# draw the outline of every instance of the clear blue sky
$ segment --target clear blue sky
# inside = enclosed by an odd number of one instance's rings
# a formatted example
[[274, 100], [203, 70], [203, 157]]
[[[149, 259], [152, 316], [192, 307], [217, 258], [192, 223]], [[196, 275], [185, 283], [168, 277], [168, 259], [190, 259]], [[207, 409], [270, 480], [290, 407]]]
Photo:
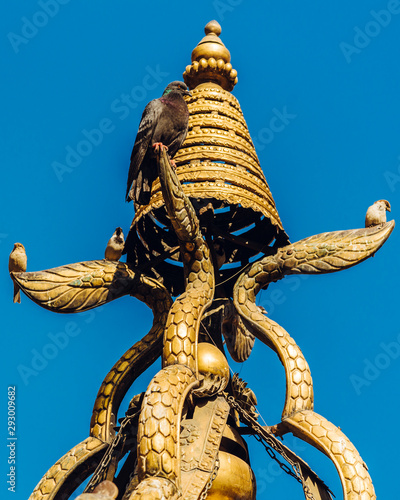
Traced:
[[[231, 52], [233, 65], [240, 80], [233, 93], [239, 100], [280, 215], [292, 242], [320, 232], [363, 227], [366, 208], [380, 198], [392, 202], [392, 218], [397, 217], [400, 186], [400, 113], [399, 82], [400, 2], [384, 0], [317, 2], [231, 0], [191, 2], [66, 1], [3, 3], [0, 24], [2, 67], [1, 159], [3, 186], [0, 232], [2, 326], [2, 423], [1, 498], [25, 500], [45, 472], [63, 454], [88, 436], [91, 409], [101, 382], [115, 361], [150, 329], [151, 311], [133, 298], [123, 298], [89, 314], [67, 316], [49, 313], [22, 296], [22, 305], [14, 305], [6, 263], [14, 242], [23, 242], [28, 252], [28, 270], [41, 270], [69, 263], [102, 258], [107, 240], [118, 225], [127, 232], [133, 216], [133, 206], [123, 201], [131, 150], [143, 108], [150, 99], [160, 96], [166, 84], [180, 78], [208, 20], [217, 19], [222, 25], [222, 39]], [[398, 438], [391, 426], [400, 409], [398, 393], [400, 363], [398, 227], [375, 257], [350, 270], [332, 275], [285, 280], [272, 286], [258, 298], [271, 317], [288, 331], [301, 348], [312, 370], [315, 392], [315, 410], [340, 427], [359, 450], [370, 470], [379, 499], [398, 499], [396, 471]], [[261, 414], [270, 425], [279, 422], [284, 396], [284, 371], [274, 354], [258, 343], [240, 373], [257, 395]], [[301, 486], [277, 470], [259, 444], [250, 442], [253, 467], [258, 477], [258, 498], [303, 499]], [[17, 386], [17, 493], [7, 492], [6, 392], [8, 386]], [[289, 437], [284, 441], [307, 459], [341, 499], [341, 490], [335, 469], [324, 457]], [[66, 327], [78, 333], [32, 376], [21, 377], [21, 367], [32, 368], [36, 352], [42, 353]], [[75, 150], [88, 132], [103, 126], [103, 136], [82, 159], [66, 162], [67, 151]], [[268, 129], [275, 112], [286, 110], [292, 117], [282, 131], [272, 137]], [[118, 99], [133, 91], [138, 106], [127, 113], [118, 110]], [[142, 391], [160, 365], [156, 364], [134, 388], [132, 394]], [[55, 175], [54, 162], [68, 166], [69, 171]], [[155, 85], [151, 91], [142, 87], [151, 74]], [[391, 357], [384, 351], [392, 347]]]

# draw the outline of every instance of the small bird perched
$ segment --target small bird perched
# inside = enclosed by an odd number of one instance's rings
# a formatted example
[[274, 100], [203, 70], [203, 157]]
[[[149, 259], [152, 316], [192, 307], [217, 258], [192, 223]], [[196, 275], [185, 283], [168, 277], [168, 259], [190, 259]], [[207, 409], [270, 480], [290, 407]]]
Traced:
[[[27, 268], [27, 257], [24, 246], [20, 243], [15, 243], [12, 251], [9, 257], [9, 273], [16, 272], [25, 272]], [[14, 292], [13, 299], [14, 303], [20, 303], [21, 301], [20, 296], [20, 292], [19, 287], [13, 279], [14, 283]]]
[[189, 114], [187, 105], [182, 96], [192, 96], [185, 84], [179, 81], [174, 81], [167, 86], [160, 98], [150, 101], [144, 109], [132, 153], [127, 182], [126, 201], [134, 200], [138, 205], [147, 205], [150, 200], [152, 183], [158, 177], [158, 171], [155, 153], [153, 146], [157, 143], [161, 143], [168, 148], [170, 159], [174, 156], [184, 141], [187, 135]]
[[382, 224], [386, 222], [386, 211], [391, 212], [391, 207], [390, 203], [386, 200], [378, 200], [372, 205], [368, 208], [365, 219], [365, 226], [366, 228]]
[[122, 253], [124, 249], [125, 242], [123, 232], [121, 227], [117, 227], [115, 231], [109, 241], [105, 250], [105, 260], [118, 261], [121, 257]]

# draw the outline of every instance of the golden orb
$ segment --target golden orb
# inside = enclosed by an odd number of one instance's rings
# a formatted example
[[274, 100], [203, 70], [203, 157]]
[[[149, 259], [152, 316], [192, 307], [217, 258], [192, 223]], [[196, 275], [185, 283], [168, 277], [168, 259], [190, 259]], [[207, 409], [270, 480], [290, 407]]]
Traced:
[[237, 71], [232, 69], [230, 53], [220, 38], [221, 30], [221, 26], [217, 21], [213, 20], [208, 23], [205, 27], [205, 35], [192, 52], [191, 58], [192, 64], [187, 66], [183, 76], [185, 82], [191, 90], [203, 83], [215, 82], [227, 91], [231, 91], [237, 83]]
[[198, 61], [202, 58], [208, 59], [212, 57], [223, 60], [224, 62], [229, 63], [231, 59], [229, 50], [225, 46], [221, 39], [219, 37], [221, 33], [221, 26], [217, 21], [213, 20], [206, 25], [204, 29], [206, 35], [199, 43], [193, 51], [191, 56], [192, 62]]
[[213, 395], [225, 389], [229, 380], [229, 365], [223, 353], [218, 348], [211, 344], [207, 343], [198, 343], [197, 353], [199, 377], [202, 382], [200, 388], [194, 391], [194, 395], [200, 397]]
[[221, 451], [219, 453], [220, 467], [217, 475], [207, 495], [207, 500], [254, 500], [256, 496], [256, 482], [254, 474], [248, 463], [236, 456], [232, 454]]

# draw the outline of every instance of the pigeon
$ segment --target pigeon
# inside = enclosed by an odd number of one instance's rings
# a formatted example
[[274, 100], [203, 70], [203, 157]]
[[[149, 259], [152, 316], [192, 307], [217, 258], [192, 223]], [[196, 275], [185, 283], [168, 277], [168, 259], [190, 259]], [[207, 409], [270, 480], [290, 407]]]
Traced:
[[[9, 257], [9, 273], [16, 272], [25, 272], [27, 268], [27, 257], [24, 246], [20, 243], [15, 243], [12, 251]], [[14, 280], [14, 294], [13, 299], [14, 303], [21, 303], [19, 286]]]
[[105, 259], [112, 261], [118, 261], [121, 257], [125, 245], [124, 236], [121, 227], [117, 227], [115, 231], [109, 241], [105, 250]]
[[365, 226], [366, 228], [382, 224], [386, 222], [386, 211], [391, 212], [391, 207], [390, 203], [386, 200], [378, 200], [372, 205], [368, 208], [365, 219]]
[[150, 101], [144, 109], [132, 153], [127, 181], [126, 202], [132, 200], [139, 205], [147, 205], [150, 201], [152, 183], [158, 177], [158, 171], [155, 152], [153, 146], [160, 142], [167, 147], [170, 158], [173, 158], [187, 136], [189, 112], [183, 96], [192, 96], [183, 82], [174, 81], [165, 88], [162, 97]]

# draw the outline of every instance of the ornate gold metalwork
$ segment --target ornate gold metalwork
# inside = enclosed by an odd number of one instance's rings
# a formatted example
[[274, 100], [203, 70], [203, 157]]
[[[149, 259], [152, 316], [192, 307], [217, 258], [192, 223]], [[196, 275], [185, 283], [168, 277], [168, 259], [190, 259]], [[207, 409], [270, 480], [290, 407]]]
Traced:
[[[188, 138], [175, 157], [177, 169], [173, 170], [166, 152], [162, 147], [158, 155], [159, 179], [154, 183], [150, 205], [138, 207], [126, 244], [127, 263], [103, 260], [77, 263], [45, 271], [26, 273], [12, 273], [12, 278], [25, 294], [42, 307], [56, 312], [71, 313], [87, 310], [128, 294], [146, 303], [155, 314], [151, 331], [123, 355], [103, 381], [94, 404], [89, 437], [71, 450], [48, 471], [31, 495], [30, 500], [56, 500], [59, 496], [68, 497], [76, 486], [90, 475], [111, 445], [118, 408], [127, 390], [139, 375], [161, 354], [163, 368], [152, 380], [144, 396], [138, 422], [137, 447], [131, 448], [126, 463], [132, 467], [124, 483], [123, 500], [177, 498], [194, 500], [198, 498], [253, 500], [255, 493], [255, 481], [240, 437], [234, 427], [227, 425], [228, 409], [220, 393], [225, 389], [236, 397], [236, 403], [253, 419], [256, 415], [256, 397], [243, 381], [235, 378], [228, 386], [229, 368], [222, 352], [221, 323], [232, 356], [239, 362], [247, 359], [256, 337], [276, 352], [284, 367], [286, 379], [286, 396], [281, 421], [274, 428], [281, 433], [290, 431], [325, 453], [335, 464], [341, 480], [345, 500], [356, 498], [376, 499], [372, 483], [361, 457], [348, 439], [338, 428], [313, 411], [313, 385], [309, 367], [299, 347], [282, 327], [267, 317], [255, 303], [257, 293], [264, 287], [290, 274], [323, 274], [347, 269], [372, 256], [385, 242], [394, 228], [394, 221], [368, 228], [324, 233], [289, 244], [257, 156], [238, 102], [230, 93], [237, 80], [231, 65], [229, 52], [221, 41], [219, 23], [211, 22], [206, 27], [206, 35], [192, 53], [192, 63], [183, 74], [194, 95], [187, 101], [190, 114]], [[208, 335], [216, 345], [198, 343], [198, 337], [207, 308], [210, 316], [216, 318]], [[321, 500], [330, 495], [305, 478], [307, 499]], [[216, 245], [222, 246], [226, 262], [242, 263], [240, 273], [224, 269], [216, 254]], [[213, 298], [216, 293], [223, 306], [212, 311]], [[260, 258], [250, 265], [248, 260], [258, 254]], [[240, 229], [245, 231], [240, 237], [233, 234]], [[168, 257], [176, 264], [165, 263]], [[176, 266], [179, 259], [184, 268]], [[171, 293], [178, 297], [172, 302]]]
[[317, 235], [279, 249], [275, 255], [266, 257], [255, 263], [239, 277], [235, 285], [233, 299], [236, 309], [251, 332], [277, 353], [285, 369], [287, 384], [286, 398], [282, 418], [284, 419], [298, 411], [313, 408], [313, 391], [311, 375], [308, 365], [300, 350], [294, 341], [286, 331], [276, 323], [261, 313], [255, 302], [256, 294], [265, 286], [290, 274], [320, 274], [334, 272], [348, 268], [361, 262], [375, 253], [383, 244], [391, 233], [394, 227], [394, 222], [389, 222], [382, 226], [364, 229], [334, 232]]
[[[225, 241], [226, 262], [246, 263], [260, 252], [269, 253], [271, 244], [282, 245], [288, 242], [271, 193], [260, 164], [238, 101], [230, 92], [236, 79], [236, 72], [231, 69], [229, 52], [219, 38], [221, 28], [214, 20], [206, 28], [206, 36], [192, 53], [192, 65], [185, 70], [184, 79], [191, 89], [192, 97], [187, 99], [189, 114], [189, 128], [185, 142], [174, 158], [177, 166], [176, 172], [184, 193], [192, 200], [199, 214], [208, 206], [214, 211], [213, 218], [207, 225], [207, 234], [212, 238], [222, 237]], [[128, 262], [141, 263], [138, 249], [143, 245], [147, 260], [155, 259], [164, 251], [170, 252], [170, 260], [180, 261], [180, 255], [171, 251], [178, 244], [171, 235], [165, 212], [166, 207], [160, 181], [153, 182], [151, 201], [148, 206], [137, 206], [131, 229], [137, 231], [136, 249], [128, 248]], [[183, 288], [177, 280], [182, 268], [164, 262], [162, 266], [154, 267], [155, 274], [161, 274], [168, 289], [175, 295], [182, 293]], [[233, 273], [222, 268], [219, 273], [221, 282], [229, 279]], [[228, 206], [230, 210], [231, 217], [219, 212]], [[228, 86], [226, 78], [228, 73], [235, 77]], [[240, 237], [231, 234], [239, 230], [243, 231]], [[229, 295], [233, 281], [226, 285]], [[219, 61], [215, 69], [212, 61]], [[227, 73], [219, 67], [230, 69]], [[208, 64], [211, 60], [212, 68]]]
[[191, 56], [192, 64], [187, 66], [183, 76], [190, 89], [195, 87], [202, 82], [216, 82], [226, 90], [231, 91], [237, 82], [237, 72], [233, 69], [230, 63], [230, 53], [219, 37], [221, 33], [221, 28], [218, 22], [214, 21], [210, 21], [205, 28], [205, 36], [193, 51]]
[[222, 322], [222, 332], [225, 339], [227, 348], [232, 358], [237, 362], [242, 362], [246, 361], [251, 353], [255, 341], [255, 337], [245, 326], [240, 316], [237, 312], [236, 309], [230, 300], [225, 306]]
[[333, 272], [351, 267], [371, 256], [380, 248], [392, 232], [394, 225], [393, 221], [383, 225], [365, 229], [342, 231], [317, 235], [279, 249], [276, 255], [265, 258], [251, 266], [249, 270], [239, 277], [234, 290], [234, 303], [248, 328], [264, 343], [276, 351], [286, 371], [286, 398], [281, 421], [297, 436], [305, 440], [325, 453], [334, 463], [341, 478], [345, 500], [363, 495], [367, 498], [375, 498], [372, 482], [363, 461], [347, 437], [335, 426], [313, 411], [313, 390], [311, 374], [307, 362], [295, 342], [284, 329], [261, 313], [255, 304], [256, 295], [262, 287], [289, 274], [317, 274]]
[[198, 370], [199, 374], [200, 387], [194, 390], [193, 394], [198, 397], [212, 396], [219, 393], [225, 389], [230, 379], [229, 366], [224, 354], [218, 348], [212, 344], [203, 342], [198, 344], [197, 349]]
[[[231, 205], [239, 205], [259, 212], [269, 219], [279, 230], [284, 231], [271, 193], [260, 165], [243, 116], [239, 103], [231, 94], [215, 84], [204, 83], [192, 90], [192, 97], [188, 99], [189, 119], [189, 128], [186, 140], [175, 157], [178, 176], [185, 194], [192, 198], [221, 200]], [[138, 220], [152, 210], [163, 206], [164, 200], [162, 196], [160, 182], [155, 182], [153, 188], [150, 205], [138, 207], [133, 224], [137, 224]]]
[[[90, 437], [85, 440], [73, 448], [61, 458], [48, 470], [34, 490], [28, 500], [47, 500], [54, 499], [61, 489], [63, 494], [67, 498], [76, 488], [82, 482], [93, 472], [102, 453], [107, 448], [107, 444], [94, 437]], [[75, 473], [79, 470], [79, 474]]]

